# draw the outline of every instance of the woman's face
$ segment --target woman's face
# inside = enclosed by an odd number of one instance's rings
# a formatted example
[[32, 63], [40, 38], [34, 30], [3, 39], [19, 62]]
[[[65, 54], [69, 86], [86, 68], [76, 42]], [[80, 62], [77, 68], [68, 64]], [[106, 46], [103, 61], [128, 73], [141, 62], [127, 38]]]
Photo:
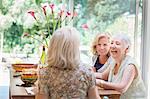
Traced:
[[96, 46], [96, 50], [98, 54], [98, 55], [102, 56], [106, 56], [108, 54], [110, 47], [110, 43], [108, 38], [106, 37], [102, 37], [104, 38], [100, 38], [97, 45]]
[[127, 49], [126, 46], [125, 42], [122, 42], [124, 41], [119, 38], [114, 38], [111, 43], [110, 46], [110, 52], [111, 56], [115, 59], [121, 59], [125, 54]]

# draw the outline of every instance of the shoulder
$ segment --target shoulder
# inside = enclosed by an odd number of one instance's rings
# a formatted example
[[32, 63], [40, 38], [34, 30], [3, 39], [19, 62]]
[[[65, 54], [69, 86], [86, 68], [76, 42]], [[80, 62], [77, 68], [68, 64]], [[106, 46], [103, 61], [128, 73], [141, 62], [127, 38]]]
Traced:
[[128, 64], [128, 65], [125, 70], [126, 71], [130, 73], [135, 72], [137, 71], [135, 70], [137, 70], [135, 65], [133, 64]]
[[38, 73], [39, 81], [44, 82], [48, 81], [49, 77], [49, 72], [50, 72], [48, 68], [49, 67], [43, 67], [45, 68], [40, 68], [38, 71]]
[[46, 73], [46, 76], [49, 72], [49, 68], [47, 67], [42, 67], [44, 68], [39, 68], [38, 72], [39, 70], [39, 74], [45, 75]]
[[127, 64], [129, 68], [132, 68], [139, 69], [139, 66], [134, 58], [128, 55], [127, 55], [125, 60], [126, 64], [126, 66]]
[[79, 73], [80, 71], [82, 76], [83, 75], [90, 79], [94, 80], [95, 78], [94, 73], [92, 72], [90, 67], [86, 64], [80, 64], [79, 69]]
[[93, 55], [92, 58], [93, 63], [98, 57], [98, 55]]
[[114, 63], [115, 62], [113, 58], [110, 56], [107, 60], [105, 64], [103, 65], [110, 65]]
[[90, 64], [90, 65], [94, 66], [98, 57], [98, 55], [94, 55], [91, 57]]
[[136, 77], [139, 73], [140, 72], [139, 67], [137, 63], [133, 57], [127, 55], [125, 60], [125, 64], [126, 64], [124, 68], [125, 71], [131, 73], [135, 73], [136, 75]]
[[110, 65], [115, 63], [115, 60], [110, 56], [107, 60], [105, 64], [103, 65], [107, 64], [105, 65]]
[[107, 61], [107, 62], [111, 62], [115, 60], [113, 59], [110, 55]]
[[82, 73], [88, 74], [86, 75], [93, 73], [91, 71], [91, 67], [87, 64], [81, 63], [79, 66], [79, 71], [84, 72]]
[[109, 67], [113, 69], [115, 64], [115, 63], [114, 59], [110, 56], [106, 62], [103, 66], [103, 67], [98, 70], [98, 72], [103, 72], [104, 71]]

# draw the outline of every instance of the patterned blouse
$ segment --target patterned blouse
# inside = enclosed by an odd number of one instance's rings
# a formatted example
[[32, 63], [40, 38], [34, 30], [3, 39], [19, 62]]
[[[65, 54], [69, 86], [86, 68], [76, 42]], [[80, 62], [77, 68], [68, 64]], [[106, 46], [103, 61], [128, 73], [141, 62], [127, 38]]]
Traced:
[[94, 74], [86, 67], [88, 66], [81, 65], [83, 66], [78, 66], [80, 67], [74, 70], [62, 70], [55, 68], [49, 68], [49, 67], [41, 69], [40, 72], [39, 81], [38, 85], [39, 91], [40, 93], [44, 93], [49, 95], [49, 99], [87, 99], [88, 93], [89, 88], [95, 85], [95, 79]]

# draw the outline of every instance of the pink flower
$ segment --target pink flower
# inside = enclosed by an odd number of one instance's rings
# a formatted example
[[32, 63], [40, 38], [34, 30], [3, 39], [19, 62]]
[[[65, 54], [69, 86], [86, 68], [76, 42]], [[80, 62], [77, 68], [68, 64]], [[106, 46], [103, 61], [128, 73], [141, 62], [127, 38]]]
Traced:
[[81, 28], [82, 27], [84, 29], [88, 29], [89, 28], [87, 24], [82, 24]]
[[[54, 32], [57, 29], [63, 26], [63, 24], [61, 23], [65, 22], [64, 26], [65, 25], [68, 25], [75, 16], [76, 18], [77, 14], [76, 12], [72, 13], [71, 13], [68, 11], [67, 13], [67, 9], [63, 8], [66, 6], [62, 6], [62, 8], [60, 8], [61, 6], [57, 9], [60, 9], [59, 12], [55, 12], [55, 8], [54, 10], [55, 5], [53, 4], [46, 4], [45, 6], [45, 4], [41, 7], [40, 11], [42, 11], [42, 16], [43, 15], [46, 17], [44, 18], [42, 17], [43, 20], [42, 21], [40, 16], [40, 18], [37, 16], [35, 18], [35, 12], [32, 10], [28, 12], [36, 21], [35, 26], [34, 24], [33, 28], [29, 29], [28, 33], [29, 32], [33, 32], [29, 34], [27, 33], [24, 34], [24, 36], [30, 37], [40, 42], [41, 43], [46, 45], [47, 47], [48, 45], [47, 38], [51, 38], [50, 37]], [[41, 36], [41, 39], [38, 39], [34, 36], [36, 35]], [[37, 12], [37, 15], [41, 14]], [[35, 31], [30, 31], [32, 29]], [[48, 10], [51, 10], [49, 13]]]
[[46, 17], [46, 8], [47, 6], [46, 5], [42, 7], [43, 11]]
[[54, 4], [51, 4], [49, 5], [50, 7], [53, 15], [54, 12], [53, 9], [54, 11]]
[[25, 32], [23, 35], [23, 37], [29, 37], [31, 35], [29, 33]]
[[68, 10], [67, 12], [67, 16], [71, 16], [71, 14]]
[[58, 14], [61, 18], [64, 12], [64, 10], [61, 10]]
[[27, 13], [31, 14], [32, 17], [36, 20], [37, 20], [34, 13], [36, 13], [34, 11], [30, 11]]

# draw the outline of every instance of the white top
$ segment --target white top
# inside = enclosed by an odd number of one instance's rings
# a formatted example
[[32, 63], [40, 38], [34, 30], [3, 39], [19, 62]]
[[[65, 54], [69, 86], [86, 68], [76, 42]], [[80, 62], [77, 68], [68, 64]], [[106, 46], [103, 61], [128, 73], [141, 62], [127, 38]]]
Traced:
[[146, 92], [145, 87], [143, 81], [141, 77], [141, 72], [140, 74], [139, 68], [134, 60], [134, 59], [129, 56], [126, 56], [124, 60], [122, 62], [117, 74], [115, 76], [114, 73], [114, 68], [116, 63], [114, 62], [116, 61], [112, 62], [109, 75], [108, 80], [109, 82], [113, 82], [117, 83], [121, 81], [124, 71], [129, 64], [133, 64], [136, 68], [138, 71], [138, 75], [136, 79], [134, 79], [132, 83], [126, 92], [122, 94], [120, 99], [145, 99], [146, 97]]
[[[109, 64], [110, 65], [112, 61], [112, 57], [110, 56], [103, 66], [97, 71], [100, 73], [101, 73], [107, 69], [108, 66], [109, 68]], [[99, 56], [95, 55], [92, 57], [92, 66], [94, 66], [98, 57]]]

